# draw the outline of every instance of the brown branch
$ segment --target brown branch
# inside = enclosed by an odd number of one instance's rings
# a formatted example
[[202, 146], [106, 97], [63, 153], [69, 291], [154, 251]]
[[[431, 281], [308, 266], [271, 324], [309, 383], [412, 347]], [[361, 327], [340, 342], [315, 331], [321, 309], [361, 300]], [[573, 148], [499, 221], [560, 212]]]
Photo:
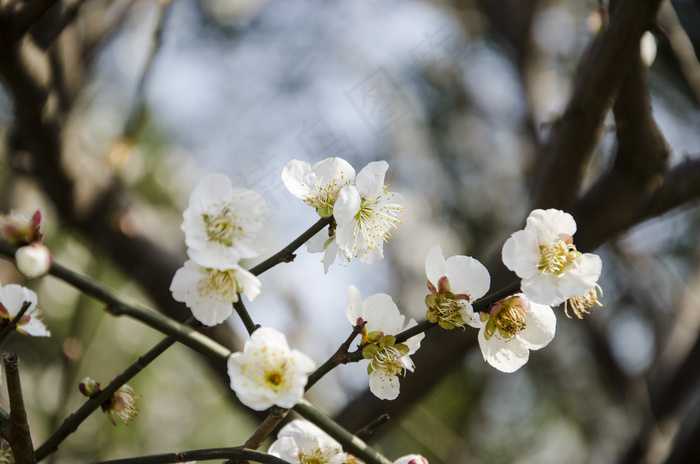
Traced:
[[553, 126], [549, 137], [540, 152], [532, 198], [532, 204], [536, 207], [552, 207], [571, 211], [577, 197], [589, 159], [597, 142], [603, 120], [612, 103], [628, 69], [620, 63], [628, 63], [630, 57], [637, 55], [642, 34], [651, 25], [662, 0], [620, 0], [612, 12], [609, 27], [594, 42], [580, 64], [572, 96], [563, 115]]
[[668, 1], [663, 4], [659, 13], [658, 20], [661, 27], [666, 34], [684, 76], [695, 98], [697, 103], [700, 103], [700, 65], [692, 43], [680, 22], [671, 2]]
[[662, 184], [665, 172], [667, 171], [670, 152], [663, 135], [653, 119], [646, 67], [642, 63], [640, 54], [637, 50], [631, 59], [626, 77], [621, 87], [613, 109], [616, 121], [618, 146], [614, 163], [611, 169], [596, 182], [578, 203], [574, 211], [574, 215], [581, 226], [576, 236], [577, 245], [583, 249], [592, 249], [604, 240], [628, 228], [642, 213], [647, 206], [650, 199]]
[[18, 369], [18, 357], [13, 353], [5, 353], [3, 356], [3, 363], [6, 375], [8, 394], [10, 406], [10, 420], [9, 441], [14, 457], [16, 463], [21, 464], [31, 464], [36, 463], [32, 441], [23, 400]]
[[1, 10], [0, 13], [0, 54], [7, 53], [12, 50], [33, 24], [41, 18], [59, 0], [31, 0], [22, 2], [18, 1], [6, 3], [5, 5], [0, 5]]

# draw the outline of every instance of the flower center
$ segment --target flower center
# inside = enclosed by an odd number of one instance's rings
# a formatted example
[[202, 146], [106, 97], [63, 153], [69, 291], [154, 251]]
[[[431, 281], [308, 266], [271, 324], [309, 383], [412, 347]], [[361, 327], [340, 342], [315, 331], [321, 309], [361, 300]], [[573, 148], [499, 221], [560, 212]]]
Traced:
[[356, 222], [354, 236], [360, 235], [366, 243], [366, 248], [369, 250], [376, 246], [380, 246], [384, 242], [388, 241], [391, 237], [391, 228], [397, 228], [400, 222], [396, 216], [404, 210], [403, 206], [392, 201], [393, 194], [386, 191], [387, 186], [383, 186], [383, 194], [376, 198], [363, 198], [361, 204], [360, 208], [354, 218]]
[[282, 382], [282, 376], [279, 372], [275, 371], [272, 371], [267, 373], [266, 381], [275, 387], [279, 386]]
[[591, 313], [587, 309], [594, 305], [603, 306], [598, 300], [598, 292], [602, 298], [603, 294], [602, 289], [597, 284], [594, 288], [584, 296], [575, 296], [567, 300], [564, 307], [565, 313], [568, 318], [571, 318], [568, 312], [568, 306], [570, 305], [577, 318], [583, 319], [583, 314], [587, 314]]
[[371, 362], [372, 369], [376, 371], [383, 371], [390, 375], [405, 375], [406, 368], [401, 359], [403, 355], [395, 346], [386, 346], [385, 347], [379, 348]]
[[510, 339], [516, 336], [527, 327], [524, 301], [520, 298], [516, 297], [510, 299], [493, 309], [486, 326], [485, 335], [487, 340], [497, 333], [502, 339]]
[[[300, 464], [325, 464], [331, 462], [331, 456], [327, 456], [328, 452], [316, 447], [309, 453], [307, 455], [303, 449], [298, 454]], [[337, 451], [333, 450], [333, 455], [337, 454]]]
[[207, 269], [208, 274], [206, 278], [201, 279], [198, 285], [197, 290], [201, 293], [212, 294], [210, 293], [221, 294], [230, 297], [242, 290], [238, 284], [234, 274], [235, 270], [228, 270], [222, 271], [214, 269]]
[[205, 224], [207, 237], [211, 241], [217, 242], [226, 246], [233, 246], [233, 241], [235, 237], [241, 233], [241, 228], [238, 224], [241, 219], [228, 207], [224, 207], [217, 215], [203, 215], [203, 219]]
[[538, 265], [538, 270], [545, 274], [554, 274], [558, 275], [562, 274], [566, 266], [574, 262], [577, 258], [581, 256], [581, 253], [577, 251], [574, 244], [561, 239], [540, 247], [540, 251], [541, 259]]

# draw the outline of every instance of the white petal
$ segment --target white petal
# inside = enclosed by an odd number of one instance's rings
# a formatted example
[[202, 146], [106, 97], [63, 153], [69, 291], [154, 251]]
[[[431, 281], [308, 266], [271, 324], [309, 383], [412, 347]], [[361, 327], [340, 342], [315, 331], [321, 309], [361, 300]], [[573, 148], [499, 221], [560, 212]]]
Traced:
[[599, 256], [592, 254], [582, 254], [573, 264], [568, 266], [560, 279], [560, 286], [563, 287], [561, 292], [567, 299], [573, 296], [583, 296], [595, 286], [599, 278], [602, 271], [602, 262]]
[[362, 200], [357, 188], [353, 185], [342, 187], [333, 209], [335, 219], [339, 227], [343, 224], [353, 223], [357, 221], [354, 220], [355, 215], [359, 212]]
[[37, 295], [32, 291], [22, 286], [15, 284], [10, 284], [0, 288], [0, 301], [6, 308], [11, 319], [17, 315], [22, 307], [24, 302], [27, 301], [31, 303], [30, 306], [25, 314], [28, 314], [35, 309], [37, 302]]
[[360, 253], [360, 261], [366, 264], [371, 264], [376, 261], [383, 259], [384, 255], [383, 254], [383, 248], [382, 244], [379, 245], [367, 250], [363, 253]]
[[445, 263], [445, 274], [449, 281], [452, 293], [457, 294], [469, 294], [472, 302], [487, 293], [490, 286], [490, 276], [484, 265], [472, 257], [459, 255], [448, 258]]
[[402, 331], [405, 319], [392, 299], [389, 295], [382, 293], [378, 293], [369, 297], [364, 301], [363, 308], [363, 318], [369, 322], [365, 327], [368, 332], [381, 331], [386, 335], [395, 335]]
[[380, 195], [384, 184], [384, 180], [385, 174], [388, 169], [388, 163], [385, 161], [378, 161], [376, 162], [371, 162], [360, 171], [357, 176], [356, 181], [357, 190], [362, 198], [375, 198]]
[[429, 281], [437, 288], [438, 282], [441, 277], [445, 275], [445, 259], [442, 253], [440, 246], [436, 245], [430, 249], [426, 257], [425, 264], [426, 274]]
[[306, 200], [310, 196], [314, 186], [310, 184], [310, 179], [313, 175], [311, 167], [309, 163], [295, 159], [289, 162], [282, 171], [282, 180], [289, 192], [301, 200]]
[[398, 396], [400, 387], [399, 382], [399, 377], [395, 375], [388, 375], [383, 371], [373, 371], [369, 376], [369, 386], [372, 393], [380, 399], [391, 400], [396, 399]]
[[353, 285], [348, 286], [348, 297], [346, 307], [346, 316], [350, 323], [354, 326], [358, 323], [358, 319], [363, 318], [363, 307], [361, 294], [359, 290]]
[[[421, 343], [425, 336], [424, 332], [412, 337], [403, 343], [409, 348], [409, 355], [414, 354], [420, 347]], [[417, 325], [417, 323], [414, 319], [410, 319], [408, 325], [401, 331], [408, 329]]]
[[538, 350], [548, 345], [555, 336], [556, 328], [556, 317], [551, 307], [530, 302], [529, 307], [526, 313], [526, 328], [520, 332], [519, 336], [523, 341], [524, 346], [531, 350]]
[[510, 373], [515, 371], [527, 363], [529, 356], [529, 351], [518, 338], [506, 340], [501, 338], [495, 334], [490, 340], [486, 340], [485, 335], [485, 326], [479, 329], [478, 340], [484, 359], [493, 367], [503, 372]]
[[331, 242], [327, 244], [325, 249], [323, 261], [324, 269], [324, 274], [327, 274], [330, 266], [334, 263], [336, 258], [340, 252], [339, 246], [335, 237]]
[[540, 237], [544, 237], [550, 239], [556, 238], [560, 234], [565, 234], [570, 236], [574, 235], [577, 229], [576, 223], [571, 215], [562, 211], [555, 209], [550, 209], [544, 210], [538, 209], [531, 212], [527, 219], [525, 230], [531, 231]]
[[333, 157], [317, 162], [313, 167], [313, 171], [316, 176], [322, 180], [322, 185], [335, 181], [340, 184], [349, 184], [355, 180], [355, 170], [348, 162], [341, 158]]
[[514, 233], [508, 238], [503, 247], [502, 252], [502, 260], [505, 265], [523, 279], [528, 278], [539, 273], [537, 267], [541, 258], [540, 253], [537, 234], [525, 229]]
[[261, 292], [261, 282], [256, 276], [239, 266], [236, 266], [236, 270], [235, 277], [240, 287], [242, 287], [242, 293], [252, 302]]
[[324, 246], [326, 242], [329, 238], [327, 229], [323, 229], [317, 233], [306, 242], [307, 251], [310, 253], [319, 253], [324, 252]]
[[562, 276], [551, 274], [548, 275], [536, 275], [527, 279], [523, 279], [521, 283], [521, 290], [528, 299], [536, 303], [551, 306], [556, 306], [569, 298], [562, 293], [563, 288], [560, 284]]

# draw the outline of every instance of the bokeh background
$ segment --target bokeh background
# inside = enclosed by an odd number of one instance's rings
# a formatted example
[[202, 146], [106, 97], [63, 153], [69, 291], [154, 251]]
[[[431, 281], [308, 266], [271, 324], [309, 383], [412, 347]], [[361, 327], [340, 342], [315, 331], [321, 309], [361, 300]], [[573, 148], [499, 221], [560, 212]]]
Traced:
[[[283, 330], [292, 344], [322, 364], [351, 332], [344, 311], [348, 284], [356, 285], [365, 297], [378, 292], [389, 293], [407, 318], [425, 319], [425, 256], [432, 245], [440, 244], [446, 256], [466, 253], [494, 270], [494, 291], [513, 280], [498, 265], [501, 246], [532, 209], [540, 152], [566, 110], [590, 45], [608, 25], [608, 4], [594, 1], [510, 0], [324, 2], [311, 0], [59, 0], [42, 16], [0, 66], [0, 209], [44, 213], [43, 232], [56, 261], [183, 321], [188, 310], [171, 300], [168, 289], [173, 273], [187, 259], [180, 223], [191, 191], [205, 174], [223, 171], [235, 184], [260, 191], [270, 206], [268, 257], [317, 221], [315, 212], [287, 192], [279, 175], [292, 158], [312, 163], [339, 155], [359, 170], [370, 161], [388, 160], [390, 189], [405, 195], [404, 221], [385, 248], [386, 259], [369, 266], [359, 262], [333, 266], [325, 276], [319, 256], [300, 248], [294, 261], [262, 274], [263, 293], [247, 306], [255, 322]], [[368, 395], [365, 364], [339, 367], [312, 389], [308, 398], [354, 432], [388, 410], [392, 418], [366, 439], [392, 459], [411, 452], [423, 453], [432, 463], [683, 463], [697, 456], [700, 309], [698, 261], [699, 213], [695, 195], [601, 239], [603, 306], [582, 320], [565, 318], [558, 308], [557, 338], [515, 374], [502, 374], [483, 362], [472, 331], [431, 331], [398, 400], [390, 404]], [[178, 344], [130, 383], [140, 396], [140, 414], [132, 424], [114, 427], [97, 412], [46, 461], [72, 463], [243, 444], [261, 419], [237, 403], [222, 369]], [[2, 350], [17, 352], [35, 446], [83, 402], [76, 385], [86, 375], [106, 383], [163, 337], [135, 321], [106, 315], [101, 304], [52, 277], [26, 282], [8, 260], [0, 262], [0, 283], [22, 283], [37, 291], [52, 338], [40, 341], [14, 335]], [[694, 50], [700, 45], [700, 6], [689, 0], [665, 2], [644, 43], [653, 116], [670, 149], [667, 162], [672, 168], [697, 161], [700, 151], [700, 70]], [[581, 198], [616, 163], [618, 121], [607, 115], [578, 189]], [[205, 331], [225, 346], [239, 350], [247, 335], [234, 315], [228, 325]]]

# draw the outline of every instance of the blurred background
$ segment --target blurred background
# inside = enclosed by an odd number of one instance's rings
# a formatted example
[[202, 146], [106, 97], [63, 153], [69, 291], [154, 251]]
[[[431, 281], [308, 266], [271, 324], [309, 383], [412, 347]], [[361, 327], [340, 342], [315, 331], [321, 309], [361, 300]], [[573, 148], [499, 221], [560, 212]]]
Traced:
[[[277, 266], [261, 276], [262, 294], [247, 306], [255, 323], [282, 329], [292, 344], [322, 364], [351, 332], [344, 313], [348, 284], [358, 286], [364, 298], [379, 292], [388, 293], [407, 317], [424, 320], [427, 289], [424, 262], [428, 250], [438, 243], [446, 256], [466, 253], [494, 269], [494, 292], [514, 279], [497, 268], [502, 244], [531, 211], [540, 151], [567, 106], [587, 48], [608, 23], [607, 5], [597, 1], [510, 0], [321, 2], [310, 0], [56, 0], [11, 52], [0, 48], [0, 211], [42, 212], [44, 239], [57, 261], [180, 320], [188, 318], [188, 310], [172, 300], [168, 288], [174, 272], [186, 261], [184, 237], [179, 228], [191, 191], [205, 174], [222, 171], [238, 185], [261, 192], [270, 208], [268, 253], [248, 268], [286, 245], [319, 219], [314, 211], [286, 191], [279, 175], [292, 158], [312, 163], [339, 155], [359, 170], [373, 160], [388, 160], [387, 184], [406, 198], [403, 224], [384, 248], [386, 259], [369, 266], [356, 261], [324, 271], [320, 256], [300, 248], [294, 263]], [[354, 432], [389, 410], [392, 419], [366, 439], [392, 460], [414, 451], [440, 463], [699, 463], [700, 295], [697, 202], [691, 198], [601, 240], [603, 304], [583, 320], [565, 318], [560, 307], [556, 339], [514, 374], [502, 374], [485, 363], [475, 343], [476, 331], [432, 329], [396, 402], [379, 401], [368, 394], [365, 364], [338, 367], [309, 392], [309, 399]], [[132, 424], [113, 426], [97, 412], [46, 461], [56, 463], [87, 462], [193, 449], [242, 445], [261, 419], [235, 402], [224, 370], [177, 344], [130, 383], [139, 396], [140, 414]], [[0, 261], [0, 283], [21, 283], [37, 291], [51, 339], [40, 340], [14, 335], [2, 349], [17, 352], [35, 447], [84, 401], [76, 386], [85, 375], [106, 383], [164, 337], [138, 322], [105, 314], [101, 304], [52, 277], [25, 282], [9, 260]], [[666, 1], [644, 45], [653, 115], [669, 147], [669, 168], [700, 159], [700, 69], [695, 52], [700, 44], [700, 6], [691, 0]], [[617, 123], [610, 114], [586, 166], [580, 196], [615, 164]], [[230, 349], [240, 349], [247, 336], [235, 315], [228, 324], [205, 332]]]

